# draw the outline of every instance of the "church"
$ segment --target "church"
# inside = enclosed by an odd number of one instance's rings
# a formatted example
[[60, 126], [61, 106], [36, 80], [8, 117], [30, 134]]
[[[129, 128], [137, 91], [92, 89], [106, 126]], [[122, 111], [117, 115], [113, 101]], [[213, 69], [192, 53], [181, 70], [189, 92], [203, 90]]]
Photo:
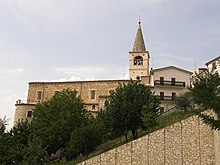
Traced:
[[[154, 69], [149, 67], [150, 54], [146, 47], [142, 33], [141, 22], [139, 22], [138, 27], [133, 46], [133, 49], [129, 53], [129, 78], [135, 80], [140, 80], [144, 84], [150, 87], [153, 92], [160, 97], [161, 104], [160, 107], [161, 112], [166, 111], [174, 107], [174, 98], [179, 95], [183, 93], [187, 90], [187, 87], [190, 83], [190, 79], [193, 72], [173, 66], [168, 66], [161, 68]], [[85, 103], [86, 109], [96, 116], [101, 109], [105, 109], [106, 100], [109, 96], [111, 92], [117, 88], [119, 84], [127, 83], [129, 79], [125, 80], [105, 80], [83, 81], [75, 81], [53, 82], [29, 82], [28, 93], [27, 98], [27, 102], [25, 103], [20, 100], [16, 101], [15, 107], [14, 126], [18, 121], [25, 120], [31, 121], [32, 117], [32, 113], [34, 109], [36, 104], [42, 102], [46, 101], [52, 97], [55, 93], [67, 88], [76, 90], [81, 98]]]

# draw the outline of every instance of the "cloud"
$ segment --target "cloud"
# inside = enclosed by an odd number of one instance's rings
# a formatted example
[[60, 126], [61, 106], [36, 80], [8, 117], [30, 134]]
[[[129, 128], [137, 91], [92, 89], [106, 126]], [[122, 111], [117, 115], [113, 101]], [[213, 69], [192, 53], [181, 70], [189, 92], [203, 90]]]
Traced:
[[58, 67], [50, 68], [54, 71], [58, 73], [63, 75], [63, 74], [70, 77], [68, 80], [86, 80], [105, 79], [111, 79], [124, 78], [126, 73], [125, 72], [125, 67], [115, 66], [110, 65], [108, 66], [96, 65], [98, 66], [80, 66], [62, 67]]
[[185, 57], [180, 56], [167, 53], [156, 53], [158, 54], [153, 57], [152, 56], [151, 63], [152, 66], [151, 67], [155, 68], [160, 67], [169, 66], [171, 65], [179, 67], [190, 66], [191, 70], [195, 64], [195, 59], [190, 57], [185, 56]]
[[0, 68], [0, 74], [3, 75], [1, 74], [10, 75], [19, 75], [23, 73], [24, 71], [24, 69], [22, 68]]
[[50, 31], [54, 31], [58, 32], [57, 27], [58, 29], [62, 28], [62, 31], [68, 30], [74, 32], [73, 29], [75, 27], [79, 27], [83, 24], [88, 24], [86, 23], [96, 21], [102, 18], [102, 14], [99, 14], [103, 8], [107, 4], [100, 1], [96, 3], [96, 2], [92, 1], [82, 2], [78, 0], [71, 1], [65, 0], [34, 0], [30, 1], [26, 0], [10, 0], [8, 1], [2, 2], [5, 6], [9, 8], [19, 20], [23, 22], [25, 26], [31, 30], [38, 30], [37, 28], [41, 27], [46, 30]]
[[[22, 21], [24, 26], [30, 30], [36, 31], [40, 27], [48, 31], [54, 31], [58, 32], [61, 28], [63, 32], [66, 31], [74, 33], [73, 29], [78, 28], [82, 26], [88, 26], [94, 23], [107, 22], [116, 15], [119, 17], [122, 17], [122, 15], [128, 15], [120, 8], [125, 8], [129, 11], [137, 10], [141, 8], [142, 10], [145, 8], [152, 8], [164, 3], [164, 0], [148, 0], [147, 4], [145, 0], [135, 1], [131, 0], [127, 1], [120, 1], [116, 0], [106, 1], [95, 0], [91, 1], [85, 0], [75, 0], [71, 1], [67, 0], [21, 0], [9, 0], [0, 2], [11, 11], [18, 20]], [[140, 11], [134, 15], [137, 15], [144, 12]]]

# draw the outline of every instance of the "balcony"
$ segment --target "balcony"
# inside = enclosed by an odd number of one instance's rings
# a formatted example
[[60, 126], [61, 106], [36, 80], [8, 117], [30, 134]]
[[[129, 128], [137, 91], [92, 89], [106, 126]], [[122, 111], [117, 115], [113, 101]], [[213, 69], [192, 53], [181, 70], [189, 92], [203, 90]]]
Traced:
[[163, 101], [173, 101], [175, 98], [175, 96], [160, 96], [160, 100]]
[[165, 81], [155, 80], [154, 83], [155, 87], [156, 85], [165, 86], [172, 86], [181, 87], [185, 87], [185, 82], [177, 81]]

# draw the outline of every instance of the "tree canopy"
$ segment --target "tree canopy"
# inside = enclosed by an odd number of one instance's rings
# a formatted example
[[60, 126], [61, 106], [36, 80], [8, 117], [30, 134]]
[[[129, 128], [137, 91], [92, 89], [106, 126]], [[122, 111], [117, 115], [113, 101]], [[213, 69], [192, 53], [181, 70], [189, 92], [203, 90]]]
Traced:
[[[84, 109], [84, 103], [75, 90], [66, 89], [56, 94], [49, 100], [36, 105], [36, 107], [33, 113], [33, 119], [30, 125], [27, 121], [22, 121], [12, 128], [10, 132], [6, 132], [2, 131], [0, 135], [0, 164], [30, 164], [37, 165], [41, 163], [45, 163], [52, 160], [58, 160], [64, 158], [67, 160], [75, 158], [81, 154], [86, 155], [94, 149], [102, 140], [102, 132], [98, 122], [91, 116], [89, 112]], [[5, 127], [1, 127], [3, 131]]]
[[141, 128], [146, 129], [156, 124], [156, 118], [159, 108], [159, 98], [151, 92], [150, 88], [141, 83], [138, 81], [129, 80], [128, 84], [121, 84], [117, 87], [116, 91], [111, 94], [109, 99], [109, 103], [107, 109], [104, 113], [104, 122], [110, 130], [112, 134], [124, 135], [127, 140], [128, 131], [131, 131], [134, 139], [137, 137], [137, 129]]
[[[220, 113], [220, 78], [218, 74], [217, 73], [207, 72], [205, 73], [200, 75], [196, 77], [195, 78], [192, 84], [189, 88], [190, 92], [194, 102], [199, 105], [207, 109], [207, 108], [212, 109], [218, 114]], [[217, 120], [212, 117], [202, 114], [201, 115], [202, 119], [203, 117], [204, 122], [208, 124], [214, 129], [220, 129], [220, 123], [219, 119]]]

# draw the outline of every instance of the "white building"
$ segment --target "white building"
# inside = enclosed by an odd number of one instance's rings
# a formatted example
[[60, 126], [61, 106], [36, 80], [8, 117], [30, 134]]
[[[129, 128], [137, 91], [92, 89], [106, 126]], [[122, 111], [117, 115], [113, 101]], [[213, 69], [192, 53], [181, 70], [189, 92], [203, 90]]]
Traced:
[[220, 56], [219, 56], [214, 59], [210, 61], [205, 64], [206, 65], [209, 72], [211, 72], [216, 73], [216, 72], [220, 74]]

